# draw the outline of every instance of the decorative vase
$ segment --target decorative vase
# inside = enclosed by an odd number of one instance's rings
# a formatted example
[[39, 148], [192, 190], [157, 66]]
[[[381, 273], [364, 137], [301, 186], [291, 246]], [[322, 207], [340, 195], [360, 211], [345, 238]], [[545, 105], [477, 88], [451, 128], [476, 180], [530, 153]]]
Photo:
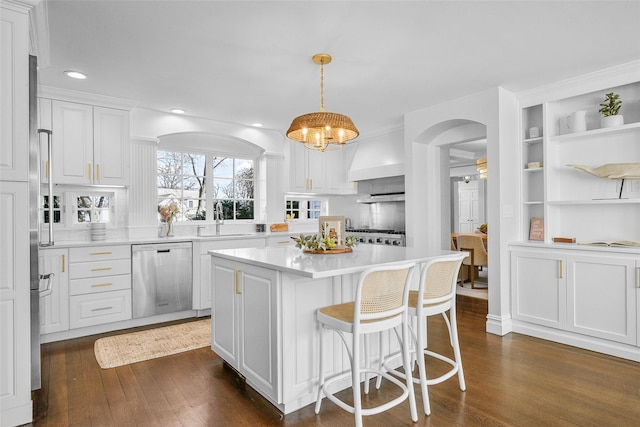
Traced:
[[173, 223], [174, 222], [170, 221], [168, 222], [167, 223], [167, 229], [166, 236], [168, 237], [172, 237], [174, 236]]
[[586, 117], [587, 111], [576, 111], [570, 115], [565, 118], [565, 123], [570, 133], [583, 132], [587, 130], [586, 121]]
[[624, 120], [622, 115], [612, 115], [610, 116], [605, 116], [601, 118], [601, 127], [604, 128], [621, 126], [624, 124]]

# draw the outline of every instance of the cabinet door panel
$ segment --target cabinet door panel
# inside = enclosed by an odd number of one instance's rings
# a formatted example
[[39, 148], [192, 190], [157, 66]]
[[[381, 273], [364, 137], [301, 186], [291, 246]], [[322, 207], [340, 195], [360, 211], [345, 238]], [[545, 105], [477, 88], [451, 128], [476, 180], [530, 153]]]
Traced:
[[308, 191], [307, 160], [307, 149], [303, 144], [291, 142], [290, 151], [290, 190], [292, 191], [303, 192]]
[[225, 263], [212, 259], [211, 266], [212, 285], [213, 287], [212, 316], [213, 322], [212, 349], [234, 367], [238, 367], [237, 352], [238, 338], [237, 340], [238, 327], [236, 321], [237, 306], [236, 299], [236, 274], [235, 269], [232, 264]]
[[93, 108], [89, 105], [58, 101], [53, 101], [53, 123], [52, 136], [54, 144], [52, 172], [55, 183], [82, 184], [92, 184], [93, 168]]
[[[67, 249], [54, 249], [52, 250], [42, 251], [39, 258], [39, 269], [41, 275], [48, 274], [53, 274], [51, 285], [51, 294], [40, 297], [40, 333], [44, 334], [68, 330], [69, 328], [69, 288], [68, 263]], [[45, 286], [44, 279], [41, 283], [41, 289]]]
[[611, 258], [587, 256], [575, 256], [570, 259], [568, 273], [568, 296], [569, 300], [568, 309], [567, 325], [568, 329], [591, 336], [603, 338], [629, 344], [636, 344], [636, 331], [635, 270], [635, 261], [630, 259]]
[[129, 115], [127, 111], [107, 108], [94, 107], [94, 133], [93, 137], [94, 147], [94, 180], [96, 184], [113, 185], [126, 185], [128, 173], [129, 146], [128, 142], [129, 136]]
[[3, 8], [0, 23], [0, 109], [2, 113], [0, 117], [0, 180], [28, 181], [29, 143], [29, 88], [27, 80], [29, 74], [27, 57], [28, 41], [28, 31], [23, 31], [23, 25], [25, 21], [25, 15]]
[[241, 347], [241, 370], [246, 373], [246, 377], [260, 389], [271, 396], [275, 396], [276, 375], [277, 371], [276, 358], [276, 297], [277, 275], [276, 271], [250, 267], [243, 264], [241, 296], [242, 318], [240, 327], [243, 332]]
[[532, 251], [512, 251], [512, 282], [514, 286], [513, 305], [513, 315], [514, 319], [524, 320], [543, 325], [555, 327], [560, 327], [564, 325], [566, 312], [566, 280], [562, 277], [564, 274], [563, 270], [564, 258], [551, 254], [539, 254]]

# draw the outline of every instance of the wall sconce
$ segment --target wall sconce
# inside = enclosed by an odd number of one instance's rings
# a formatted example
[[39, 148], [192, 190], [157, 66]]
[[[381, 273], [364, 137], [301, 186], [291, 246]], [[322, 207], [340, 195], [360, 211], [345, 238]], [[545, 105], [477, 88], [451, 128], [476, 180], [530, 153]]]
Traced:
[[479, 173], [480, 178], [483, 179], [487, 179], [487, 158], [485, 157], [476, 160], [476, 168]]

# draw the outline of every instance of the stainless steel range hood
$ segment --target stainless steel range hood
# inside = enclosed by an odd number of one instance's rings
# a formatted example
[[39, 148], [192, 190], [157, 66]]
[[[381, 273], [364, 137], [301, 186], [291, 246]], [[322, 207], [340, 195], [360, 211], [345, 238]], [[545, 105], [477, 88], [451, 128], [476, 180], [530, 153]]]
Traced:
[[389, 202], [405, 202], [405, 193], [404, 192], [400, 193], [375, 194], [363, 197], [356, 200], [357, 203], [368, 204], [374, 203]]

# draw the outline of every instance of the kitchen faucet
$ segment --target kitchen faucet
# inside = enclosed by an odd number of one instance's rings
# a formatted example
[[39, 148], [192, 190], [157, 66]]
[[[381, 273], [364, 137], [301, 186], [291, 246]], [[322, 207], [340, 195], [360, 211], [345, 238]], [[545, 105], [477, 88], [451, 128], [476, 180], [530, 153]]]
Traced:
[[221, 224], [224, 224], [224, 218], [223, 213], [222, 206], [220, 201], [218, 201], [216, 205], [216, 207], [214, 211], [215, 227], [216, 235], [220, 235], [220, 228]]

